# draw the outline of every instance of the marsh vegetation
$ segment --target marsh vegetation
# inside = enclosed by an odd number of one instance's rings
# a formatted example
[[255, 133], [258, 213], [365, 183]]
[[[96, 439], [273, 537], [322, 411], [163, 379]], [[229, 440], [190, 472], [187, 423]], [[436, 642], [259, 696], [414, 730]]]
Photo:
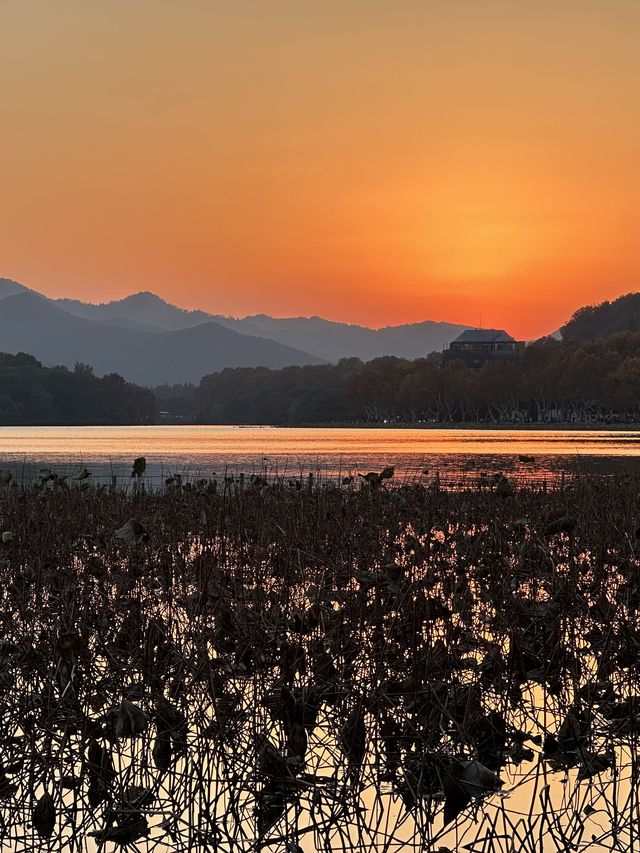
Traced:
[[143, 463], [137, 459], [127, 489], [91, 484], [90, 478], [47, 478], [19, 487], [6, 477], [1, 486], [0, 610], [0, 836], [9, 849], [221, 851], [408, 850], [530, 851], [551, 850], [630, 850], [638, 843], [640, 568], [637, 558], [640, 479], [632, 477], [577, 477], [550, 485], [495, 477], [444, 486], [433, 476], [394, 485], [393, 471], [325, 483], [258, 477], [145, 486]]

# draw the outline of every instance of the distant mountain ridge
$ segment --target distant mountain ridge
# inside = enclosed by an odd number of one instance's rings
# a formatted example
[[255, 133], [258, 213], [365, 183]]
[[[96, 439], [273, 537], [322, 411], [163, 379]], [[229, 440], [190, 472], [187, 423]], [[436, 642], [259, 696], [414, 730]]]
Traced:
[[439, 351], [468, 326], [444, 322], [430, 321], [387, 327], [377, 330], [363, 326], [327, 320], [319, 316], [305, 317], [277, 318], [262, 314], [251, 315], [238, 319], [196, 310], [185, 310], [169, 303], [151, 292], [140, 292], [116, 301], [99, 304], [86, 303], [68, 299], [56, 300], [57, 304], [70, 313], [95, 321], [149, 331], [174, 331], [193, 327], [205, 322], [214, 322], [245, 335], [268, 338], [281, 344], [301, 350], [319, 359], [333, 362], [343, 357], [358, 357], [364, 360], [386, 355], [408, 358], [423, 357], [434, 351]]
[[198, 382], [202, 376], [229, 367], [265, 367], [274, 369], [286, 366], [336, 362], [341, 358], [355, 356], [365, 361], [387, 355], [413, 359], [441, 350], [467, 326], [432, 321], [375, 329], [313, 317], [276, 318], [263, 314], [236, 318], [180, 308], [147, 291], [132, 294], [122, 299], [96, 304], [67, 298], [51, 299], [11, 279], [0, 278], [0, 350], [9, 353], [27, 352], [33, 355], [45, 365], [64, 365], [72, 368], [76, 362], [89, 363], [99, 374], [117, 372], [127, 380], [146, 385]]
[[144, 290], [121, 299], [99, 304], [64, 298], [54, 300], [57, 305], [70, 313], [98, 322], [127, 326], [152, 331], [176, 331], [198, 325], [202, 323], [219, 320], [215, 316], [199, 310], [190, 311], [171, 305], [155, 294]]
[[11, 279], [5, 278], [0, 278], [0, 300], [7, 296], [11, 296], [19, 293], [34, 292], [25, 286]]
[[207, 322], [174, 331], [147, 331], [113, 323], [101, 322], [72, 314], [51, 300], [27, 288], [16, 288], [0, 279], [0, 351], [10, 353], [26, 352], [34, 356], [45, 365], [73, 367], [76, 362], [89, 363], [98, 374], [118, 373], [127, 380], [150, 386], [166, 383], [197, 382], [204, 374], [230, 366], [241, 367], [263, 366], [272, 368], [319, 363], [320, 359], [269, 339], [243, 335], [214, 322]]

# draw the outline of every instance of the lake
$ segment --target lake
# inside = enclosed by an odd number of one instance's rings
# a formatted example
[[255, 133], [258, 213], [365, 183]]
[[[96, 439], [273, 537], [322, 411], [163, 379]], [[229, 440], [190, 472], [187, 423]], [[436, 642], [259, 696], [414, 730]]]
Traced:
[[[67, 473], [86, 465], [96, 478], [129, 476], [132, 459], [141, 455], [147, 458], [147, 475], [154, 483], [171, 474], [207, 477], [215, 475], [260, 472], [294, 477], [313, 473], [326, 476], [357, 474], [395, 464], [397, 477], [423, 476], [424, 469], [447, 478], [501, 470], [523, 478], [556, 478], [560, 473], [625, 471], [640, 467], [640, 430], [563, 430], [340, 428], [293, 428], [226, 426], [127, 426], [119, 427], [0, 427], [0, 465], [13, 471], [16, 478], [32, 478], [42, 466]], [[534, 462], [520, 461], [519, 456], [534, 456]]]

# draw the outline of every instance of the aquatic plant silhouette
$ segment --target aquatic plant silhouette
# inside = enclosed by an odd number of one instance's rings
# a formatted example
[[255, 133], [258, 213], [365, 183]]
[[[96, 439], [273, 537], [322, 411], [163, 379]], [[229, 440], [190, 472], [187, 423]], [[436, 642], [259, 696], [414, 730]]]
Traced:
[[[391, 468], [371, 478], [330, 482], [288, 481], [265, 477], [171, 482], [159, 489], [148, 488], [141, 474], [124, 490], [80, 480], [48, 478], [21, 487], [8, 478], [0, 490], [3, 543], [0, 547], [0, 713], [0, 837], [11, 849], [278, 850], [446, 849], [499, 850], [632, 849], [637, 840], [640, 565], [636, 557], [640, 481], [630, 477], [575, 478], [566, 483], [522, 485], [502, 477], [446, 488], [434, 477], [393, 484]], [[510, 805], [523, 790], [528, 796], [526, 809]]]

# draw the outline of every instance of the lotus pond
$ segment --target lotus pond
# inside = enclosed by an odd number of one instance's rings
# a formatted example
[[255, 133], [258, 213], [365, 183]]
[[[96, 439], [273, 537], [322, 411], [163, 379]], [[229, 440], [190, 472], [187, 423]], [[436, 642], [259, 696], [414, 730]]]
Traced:
[[451, 485], [426, 477], [394, 486], [393, 476], [314, 483], [313, 478], [171, 481], [159, 488], [145, 485], [142, 471], [125, 488], [47, 477], [25, 485], [0, 485], [0, 713], [0, 842], [9, 850], [272, 851], [500, 851], [631, 850], [639, 846], [640, 624], [640, 478], [633, 476], [579, 476], [565, 482], [512, 484], [503, 477]]

